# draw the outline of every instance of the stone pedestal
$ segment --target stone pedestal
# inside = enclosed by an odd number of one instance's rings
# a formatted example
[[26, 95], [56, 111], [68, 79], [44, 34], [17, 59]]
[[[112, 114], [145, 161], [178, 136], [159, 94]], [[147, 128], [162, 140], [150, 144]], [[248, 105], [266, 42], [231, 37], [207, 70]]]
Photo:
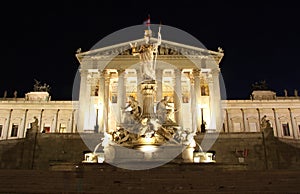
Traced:
[[155, 117], [154, 110], [154, 99], [156, 88], [156, 83], [153, 79], [152, 81], [144, 81], [141, 85], [141, 89], [143, 105], [143, 109], [142, 118], [153, 118]]
[[195, 148], [193, 147], [188, 146], [182, 153], [182, 156], [183, 162], [188, 163], [193, 163], [194, 152]]
[[28, 101], [48, 101], [50, 100], [50, 96], [48, 92], [30, 92], [25, 94], [25, 99]]

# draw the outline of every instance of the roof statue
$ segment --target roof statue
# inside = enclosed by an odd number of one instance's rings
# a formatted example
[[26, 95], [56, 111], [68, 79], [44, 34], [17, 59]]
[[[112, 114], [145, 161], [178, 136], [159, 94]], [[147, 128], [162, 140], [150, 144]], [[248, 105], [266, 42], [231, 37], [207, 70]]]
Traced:
[[262, 80], [264, 81], [256, 82], [253, 84], [252, 83], [252, 88], [253, 92], [255, 90], [269, 90], [269, 89], [265, 80]]
[[218, 52], [223, 53], [224, 53], [224, 50], [220, 47], [218, 47]]
[[80, 48], [79, 48], [76, 50], [77, 55], [79, 52], [80, 54], [82, 49]]
[[160, 34], [161, 25], [159, 28], [157, 41], [156, 43], [152, 43], [151, 44], [150, 39], [152, 36], [152, 31], [150, 28], [150, 18], [147, 19], [149, 20], [147, 23], [148, 29], [144, 31], [144, 36], [145, 44], [141, 45], [139, 49], [137, 47], [137, 43], [131, 44], [133, 43], [130, 43], [131, 49], [132, 47], [132, 52], [133, 56], [137, 56], [138, 55], [140, 57], [141, 69], [142, 76], [144, 80], [155, 80], [156, 58], [157, 60], [158, 47], [161, 43], [161, 32]]
[[49, 92], [51, 88], [50, 86], [45, 83], [42, 85], [41, 82], [35, 79], [34, 80], [35, 82], [34, 86], [34, 90], [33, 88], [34, 92]]

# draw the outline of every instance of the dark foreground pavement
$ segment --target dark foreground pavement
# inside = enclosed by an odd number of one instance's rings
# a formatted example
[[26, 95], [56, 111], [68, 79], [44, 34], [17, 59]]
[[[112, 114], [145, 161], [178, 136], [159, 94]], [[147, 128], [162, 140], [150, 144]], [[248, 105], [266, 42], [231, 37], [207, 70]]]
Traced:
[[0, 193], [106, 193], [162, 193], [259, 193], [300, 193], [300, 170], [275, 170], [253, 171], [230, 167], [221, 168], [213, 165], [201, 165], [172, 165], [160, 167], [152, 169], [135, 171], [122, 169], [107, 165], [93, 165], [79, 166], [73, 165], [56, 167], [49, 170], [9, 170], [4, 169], [0, 170]]

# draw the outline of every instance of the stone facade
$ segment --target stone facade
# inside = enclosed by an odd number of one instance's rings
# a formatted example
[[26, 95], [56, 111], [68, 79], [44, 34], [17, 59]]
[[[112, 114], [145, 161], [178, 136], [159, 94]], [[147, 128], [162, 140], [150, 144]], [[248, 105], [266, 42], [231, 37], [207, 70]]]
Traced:
[[[223, 126], [223, 132], [258, 132], [262, 131], [263, 127], [261, 126], [263, 117], [267, 119], [274, 132], [274, 136], [281, 138], [294, 139], [299, 140], [300, 136], [300, 98], [294, 96], [288, 97], [278, 97], [273, 95], [275, 92], [270, 91], [267, 97], [262, 96], [254, 98], [247, 100], [222, 100], [222, 106], [224, 119]], [[270, 97], [271, 93], [273, 97], [270, 99], [265, 99]], [[260, 93], [262, 94], [267, 93], [264, 91]], [[255, 91], [256, 94], [259, 91]]]
[[[28, 129], [30, 129], [35, 117], [37, 118], [38, 132], [43, 133], [72, 133], [76, 132], [76, 114], [78, 102], [68, 101], [50, 101], [45, 98], [37, 100], [38, 98], [31, 99], [21, 98], [15, 99], [7, 99], [0, 101], [0, 140], [24, 138]], [[38, 93], [37, 96], [41, 96]]]
[[[262, 132], [261, 121], [265, 115], [270, 124], [273, 129], [275, 137], [298, 140], [300, 139], [300, 98], [292, 96], [290, 97], [279, 97], [277, 95], [275, 99], [265, 100], [256, 100], [252, 99], [244, 100], [221, 100], [222, 106], [223, 126], [220, 132], [225, 133], [254, 132]], [[24, 138], [26, 135], [26, 131], [30, 128], [30, 124], [34, 121], [34, 117], [38, 118], [39, 133], [77, 133], [78, 101], [29, 101], [22, 98], [18, 98], [16, 99], [8, 99], [0, 101], [0, 140]]]

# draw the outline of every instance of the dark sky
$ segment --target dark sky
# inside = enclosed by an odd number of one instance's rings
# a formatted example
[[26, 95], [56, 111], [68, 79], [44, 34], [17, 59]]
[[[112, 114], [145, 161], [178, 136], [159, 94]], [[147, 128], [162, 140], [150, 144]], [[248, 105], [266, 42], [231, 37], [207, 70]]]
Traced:
[[162, 1], [158, 2], [148, 1], [142, 5], [142, 1], [98, 1], [62, 2], [56, 3], [49, 1], [26, 2], [7, 1], [6, 5], [1, 5], [1, 58], [0, 97], [6, 89], [9, 97], [13, 97], [13, 91], [18, 90], [18, 96], [23, 97], [25, 93], [32, 90], [35, 79], [50, 85], [52, 100], [71, 100], [74, 77], [79, 65], [75, 57], [75, 52], [80, 46], [84, 52], [89, 50], [94, 44], [109, 34], [126, 27], [141, 24], [150, 13], [152, 24], [161, 22], [165, 25], [173, 26], [187, 32], [195, 37], [211, 50], [216, 50], [219, 46], [223, 48], [225, 55], [220, 65], [225, 84], [228, 99], [248, 99], [251, 91], [251, 84], [257, 81], [266, 80], [270, 88], [277, 92], [277, 95], [283, 95], [283, 89], [288, 89], [289, 95], [293, 95], [293, 89], [300, 89], [299, 83], [300, 79], [299, 73], [300, 67], [299, 57], [300, 47], [299, 12], [298, 6], [287, 1], [271, 2], [238, 1], [234, 2], [225, 1], [221, 2], [215, 1]]

